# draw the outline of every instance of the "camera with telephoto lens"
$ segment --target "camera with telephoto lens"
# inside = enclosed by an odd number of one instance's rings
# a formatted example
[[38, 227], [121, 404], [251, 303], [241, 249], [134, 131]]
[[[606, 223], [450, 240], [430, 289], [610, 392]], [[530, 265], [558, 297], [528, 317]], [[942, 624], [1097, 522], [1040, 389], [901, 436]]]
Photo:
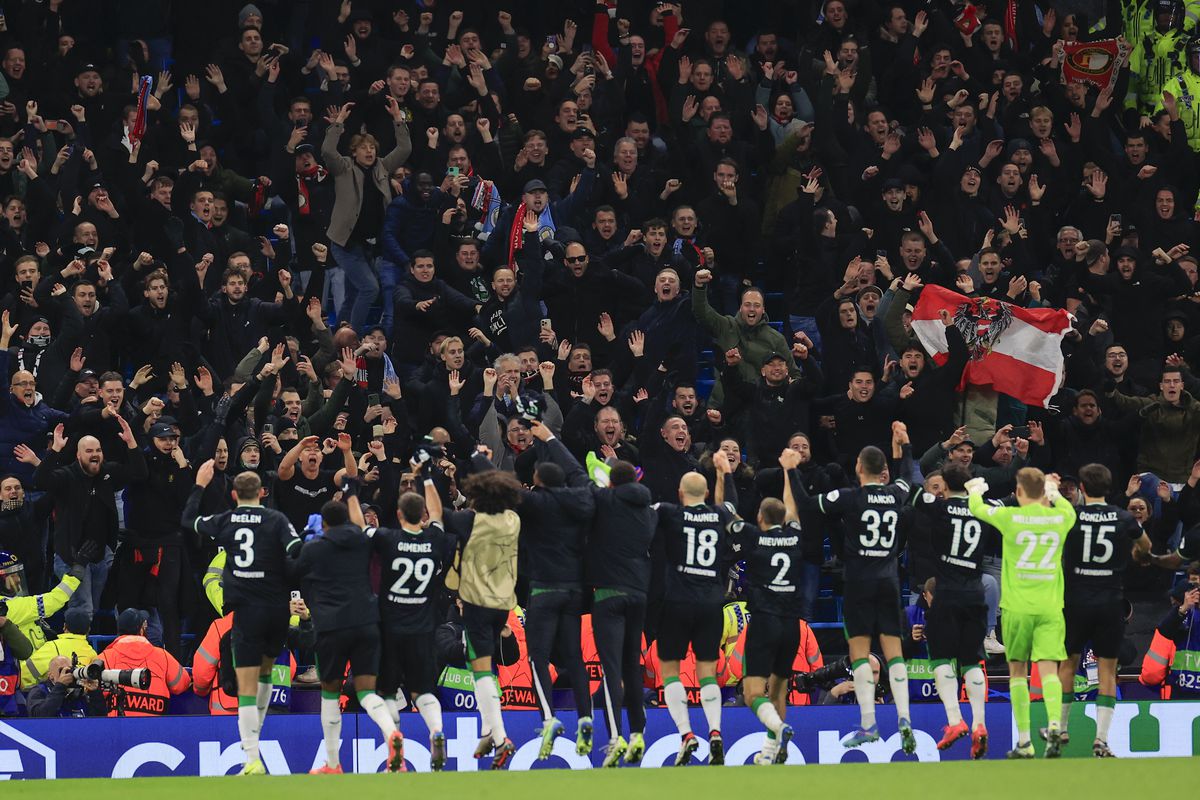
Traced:
[[417, 446], [413, 457], [422, 464], [432, 460], [436, 462], [440, 460], [444, 457], [444, 448], [431, 437], [427, 435]]
[[104, 669], [100, 663], [93, 662], [85, 666], [75, 666], [71, 668], [71, 673], [77, 681], [89, 680], [119, 686], [135, 688], [143, 690], [148, 689], [151, 681], [150, 670], [145, 668], [125, 669]]
[[[807, 673], [793, 673], [793, 680], [796, 690], [805, 693], [818, 689], [829, 691], [841, 680], [852, 680], [851, 658], [847, 655], [827, 665]], [[883, 698], [883, 689], [882, 682], [877, 682], [876, 693], [878, 698]]]

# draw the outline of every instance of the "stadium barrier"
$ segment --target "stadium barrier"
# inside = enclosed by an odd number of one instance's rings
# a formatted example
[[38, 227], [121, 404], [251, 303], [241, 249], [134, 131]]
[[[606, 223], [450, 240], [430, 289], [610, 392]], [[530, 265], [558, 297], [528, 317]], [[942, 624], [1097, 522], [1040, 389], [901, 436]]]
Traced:
[[[77, 778], [226, 775], [239, 770], [244, 758], [238, 741], [235, 716], [119, 719], [8, 719], [0, 722], [0, 779]], [[1118, 757], [1200, 755], [1200, 702], [1139, 701], [1117, 703], [1108, 743]], [[796, 708], [788, 716], [797, 733], [789, 748], [788, 765], [864, 761], [881, 762], [913, 759], [902, 754], [892, 706], [879, 707], [883, 740], [852, 751], [844, 750], [837, 740], [858, 722], [857, 708], [849, 705]], [[318, 715], [271, 715], [266, 721], [261, 750], [268, 771], [274, 774], [303, 773], [325, 762]], [[548, 767], [581, 769], [599, 766], [606, 737], [603, 723], [598, 721], [596, 747], [589, 758], [575, 755], [573, 739], [559, 738], [550, 761], [537, 763], [539, 715], [535, 712], [506, 712], [507, 731], [518, 747], [510, 768], [517, 770]], [[342, 731], [354, 735], [341, 741], [341, 763], [348, 772], [381, 772], [388, 751], [373, 723], [363, 714], [346, 714]], [[749, 763], [761, 746], [764, 732], [755, 716], [746, 708], [725, 708], [721, 717], [728, 765]], [[968, 757], [969, 740], [962, 740], [942, 754], [934, 746], [946, 719], [940, 706], [913, 706], [913, 720], [918, 746], [915, 758], [923, 761], [958, 760]], [[479, 734], [479, 719], [473, 714], [447, 713], [445, 720], [450, 770], [472, 771], [488, 765], [471, 757]], [[671, 764], [680, 741], [666, 710], [649, 709], [644, 768]], [[1095, 704], [1078, 702], [1072, 706], [1071, 741], [1064, 755], [1091, 757]], [[410, 769], [429, 771], [427, 732], [418, 714], [403, 713], [401, 722]], [[988, 758], [1002, 758], [1014, 739], [1009, 705], [989, 702], [986, 714], [991, 743]], [[565, 712], [559, 715], [569, 733], [574, 730], [575, 716]], [[696, 731], [704, 729], [701, 710], [691, 710]], [[1034, 704], [1034, 727], [1044, 723], [1041, 704]], [[697, 759], [707, 760], [707, 744], [702, 741]]]

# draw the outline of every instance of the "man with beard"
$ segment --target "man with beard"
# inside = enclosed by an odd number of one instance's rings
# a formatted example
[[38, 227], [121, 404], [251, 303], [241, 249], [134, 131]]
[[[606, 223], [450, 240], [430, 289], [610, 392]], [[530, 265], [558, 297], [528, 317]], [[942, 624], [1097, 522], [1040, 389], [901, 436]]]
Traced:
[[25, 369], [12, 370], [10, 363], [11, 354], [8, 348], [16, 329], [15, 325], [11, 325], [9, 312], [5, 311], [0, 314], [0, 376], [11, 372], [10, 389], [0, 400], [0, 471], [14, 474], [25, 484], [33, 477], [33, 471], [29, 465], [20, 461], [13, 455], [15, 446], [26, 444], [32, 445], [38, 450], [42, 449], [47, 431], [58, 422], [66, 420], [66, 414], [51, 407], [37, 397], [36, 380], [33, 374]]
[[854, 466], [854, 460], [864, 447], [872, 446], [872, 442], [886, 442], [895, 411], [896, 395], [889, 391], [876, 393], [877, 382], [873, 371], [865, 366], [853, 371], [846, 392], [819, 400], [815, 404], [820, 426], [832, 431], [839, 464], [848, 470]]
[[[628, 439], [625, 425], [619, 410], [613, 406], [607, 406], [596, 412], [593, 422], [593, 433], [589, 436], [576, 436], [571, 452], [582, 462], [586, 461], [588, 453], [594, 453], [599, 460], [619, 459], [636, 466], [640, 463], [640, 453], [636, 446]], [[570, 418], [564, 424], [564, 438], [572, 433], [569, 429]]]
[[419, 250], [413, 254], [411, 264], [395, 289], [396, 334], [394, 338], [393, 353], [396, 363], [416, 365], [422, 362], [424, 343], [432, 339], [436, 331], [444, 330], [460, 330], [476, 311], [478, 305], [437, 276], [433, 254], [427, 250]]
[[523, 243], [518, 253], [517, 265], [521, 278], [518, 284], [515, 268], [500, 265], [493, 273], [491, 284], [491, 296], [477, 312], [476, 324], [499, 350], [506, 351], [537, 343], [544, 270], [543, 249], [538, 233], [539, 222], [534, 210], [525, 213], [522, 231]]
[[753, 463], [770, 464], [794, 432], [808, 432], [810, 404], [816, 397], [824, 380], [819, 367], [804, 345], [800, 345], [804, 370], [803, 377], [789, 382], [786, 359], [779, 353], [769, 354], [760, 370], [761, 378], [752, 384], [741, 379], [735, 369], [740, 362], [740, 353], [735, 349], [726, 353], [721, 375], [727, 390], [725, 405], [720, 413], [724, 419], [732, 421], [744, 419], [743, 429], [746, 437], [746, 447]]
[[529, 224], [526, 220], [527, 211], [536, 215], [538, 237], [552, 238], [559, 227], [573, 224], [590, 196], [597, 179], [595, 151], [589, 149], [584, 152], [585, 169], [581, 172], [579, 181], [574, 190], [560, 200], [551, 203], [546, 183], [536, 179], [528, 182], [523, 189], [522, 200], [518, 206], [510, 206], [503, 211], [497, 224], [486, 242], [483, 255], [486, 263], [514, 267], [524, 243], [524, 236]]
[[[265, 335], [270, 326], [285, 322], [295, 299], [291, 286], [291, 274], [284, 269], [276, 273], [285, 299], [283, 303], [268, 303], [253, 297], [247, 297], [246, 275], [238, 268], [226, 268], [222, 277], [220, 293], [205, 303], [197, 305], [195, 314], [209, 329], [208, 357], [218, 375], [231, 375], [241, 357]], [[203, 286], [201, 270], [197, 269], [197, 277]], [[206, 272], [209, 265], [201, 261]]]
[[56, 523], [54, 532], [55, 572], [65, 572], [85, 542], [92, 542], [89, 548], [104, 555], [84, 573], [79, 589], [72, 597], [70, 605], [91, 612], [98, 603], [112, 560], [112, 551], [117, 545], [120, 524], [116, 504], [116, 492], [132, 481], [144, 480], [147, 475], [146, 463], [129, 424], [119, 415], [120, 438], [128, 452], [124, 463], [107, 461], [98, 438], [89, 435], [81, 437], [76, 444], [74, 461], [68, 462], [66, 451], [68, 441], [62, 423], [55, 427], [50, 451], [38, 466], [33, 477], [34, 486], [54, 497]]
[[192, 316], [189, 306], [192, 297], [172, 289], [166, 269], [160, 267], [147, 274], [141, 283], [144, 301], [132, 309], [125, 319], [127, 328], [123, 351], [131, 364], [138, 366], [149, 363], [163, 379], [171, 363], [178, 361], [188, 367], [195, 367], [199, 357], [190, 338], [190, 324]]

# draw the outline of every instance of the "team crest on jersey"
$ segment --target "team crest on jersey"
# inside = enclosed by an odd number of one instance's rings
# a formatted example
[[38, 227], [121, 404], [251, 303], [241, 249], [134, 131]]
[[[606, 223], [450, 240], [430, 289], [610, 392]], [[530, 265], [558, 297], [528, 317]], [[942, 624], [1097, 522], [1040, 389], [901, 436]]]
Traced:
[[1011, 324], [1013, 317], [1008, 304], [988, 298], [970, 300], [960, 305], [954, 315], [954, 325], [964, 337], [970, 360], [980, 360], [990, 352], [998, 339]]

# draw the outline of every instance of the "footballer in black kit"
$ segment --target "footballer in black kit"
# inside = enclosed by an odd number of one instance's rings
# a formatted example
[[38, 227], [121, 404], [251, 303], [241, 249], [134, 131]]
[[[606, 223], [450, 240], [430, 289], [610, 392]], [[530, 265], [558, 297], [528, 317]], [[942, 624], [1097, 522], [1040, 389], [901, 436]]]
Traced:
[[[1082, 651], [1090, 643], [1098, 661], [1099, 683], [1096, 705], [1096, 738], [1092, 744], [1095, 757], [1113, 757], [1106, 740], [1115, 705], [1117, 661], [1124, 635], [1126, 618], [1123, 577], [1132, 559], [1149, 557], [1151, 540], [1131, 513], [1104, 500], [1113, 488], [1110, 469], [1100, 464], [1087, 464], [1079, 469], [1079, 479], [1085, 503], [1077, 512], [1076, 524], [1067, 537], [1063, 551], [1065, 643], [1068, 658], [1059, 664], [1059, 677], [1065, 687], [1071, 687]], [[1067, 741], [1068, 721], [1073, 693], [1066, 690], [1060, 720], [1060, 739]]]
[[736, 536], [733, 546], [745, 558], [750, 618], [745, 645], [745, 673], [743, 691], [746, 705], [752, 709], [767, 729], [767, 739], [755, 760], [756, 764], [785, 763], [787, 756], [787, 746], [793, 734], [792, 728], [784, 722], [793, 661], [800, 646], [800, 621], [805, 605], [800, 586], [804, 553], [802, 532], [792, 483], [800, 481], [799, 473], [800, 453], [789, 449], [781, 454], [779, 462], [783, 470], [783, 501], [765, 497], [760, 505], [756, 527], [737, 519], [729, 527]]
[[[435, 597], [444, 585], [444, 575], [457, 549], [457, 539], [444, 528], [442, 500], [433, 481], [427, 475], [423, 487], [423, 496], [409, 491], [399, 497], [398, 508], [401, 525], [400, 529], [368, 528], [366, 532], [381, 563], [379, 606], [382, 619], [382, 654], [378, 686], [394, 717], [398, 717], [397, 692], [403, 686], [430, 731], [431, 768], [440, 772], [447, 758], [440, 702], [436, 694]], [[410, 464], [417, 475], [428, 468], [428, 462], [415, 459]]]
[[265, 491], [257, 473], [246, 471], [234, 477], [232, 496], [238, 507], [220, 514], [199, 516], [201, 500], [215, 473], [215, 462], [210, 459], [200, 466], [182, 516], [182, 525], [214, 540], [227, 555], [223, 578], [225, 608], [233, 610], [231, 641], [238, 693], [238, 729], [245, 760], [241, 775], [266, 774], [259, 750], [259, 741], [271, 694], [270, 672], [275, 658], [287, 642], [290, 594], [289, 566], [301, 549], [301, 540], [287, 518], [280, 512], [260, 506]]
[[682, 738], [675, 766], [687, 764], [700, 744], [691, 730], [686, 691], [679, 679], [679, 665], [690, 645], [696, 658], [696, 673], [699, 680], [701, 703], [709, 729], [710, 765], [724, 764], [723, 742], [720, 732], [721, 696], [716, 680], [716, 664], [723, 631], [724, 578], [731, 563], [732, 552], [728, 527], [735, 517], [736, 492], [727, 456], [718, 450], [713, 462], [718, 474], [712, 505], [705, 502], [709, 493], [705, 477], [694, 471], [681, 476], [679, 487], [680, 504], [656, 503], [659, 535], [664, 539], [667, 567], [666, 590], [657, 645], [663, 673], [663, 697]]
[[[872, 445], [861, 449], [854, 468], [860, 487], [830, 491], [811, 499], [802, 495], [801, 506], [816, 507], [821, 513], [842, 518], [844, 534], [844, 588], [843, 617], [849, 647], [855, 691], [861, 712], [861, 727], [842, 738], [841, 743], [847, 748], [878, 740], [879, 732], [875, 720], [875, 679], [868, 658], [872, 635], [878, 635], [887, 664], [887, 676], [896, 708], [903, 751], [911, 755], [916, 749], [916, 740], [910, 724], [907, 676], [900, 637], [904, 629], [898, 570], [898, 557], [903, 548], [900, 518], [910, 503], [912, 460], [906, 425], [893, 421], [891, 446], [893, 462], [890, 470], [884, 452]], [[805, 492], [798, 481], [792, 485], [792, 491]]]
[[[977, 519], [969, 510], [965, 485], [971, 477], [969, 469], [953, 462], [942, 471], [947, 496], [940, 497], [925, 491], [915, 494], [913, 501], [919, 516], [917, 523], [926, 527], [935, 569], [936, 587], [933, 600], [926, 615], [925, 634], [934, 671], [936, 689], [946, 711], [948, 723], [937, 746], [944, 751], [961, 738], [971, 734], [971, 757], [978, 760], [986, 754], [988, 738], [985, 724], [986, 680], [981, 666], [982, 644], [987, 632], [987, 608], [982, 578], [982, 560], [1000, 534], [995, 528]], [[959, 686], [954, 669], [954, 661], [958, 666], [972, 710], [972, 725], [968, 727], [961, 714]]]

